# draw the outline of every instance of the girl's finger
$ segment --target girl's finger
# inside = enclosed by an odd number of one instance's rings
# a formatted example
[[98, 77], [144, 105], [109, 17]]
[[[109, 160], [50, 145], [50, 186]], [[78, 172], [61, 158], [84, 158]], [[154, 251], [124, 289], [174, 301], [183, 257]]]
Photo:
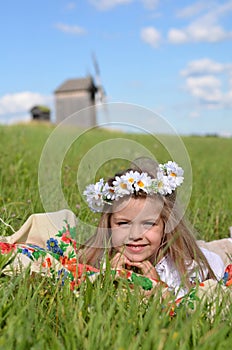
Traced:
[[111, 267], [116, 268], [123, 268], [128, 264], [129, 266], [129, 260], [121, 253], [117, 253], [111, 261]]

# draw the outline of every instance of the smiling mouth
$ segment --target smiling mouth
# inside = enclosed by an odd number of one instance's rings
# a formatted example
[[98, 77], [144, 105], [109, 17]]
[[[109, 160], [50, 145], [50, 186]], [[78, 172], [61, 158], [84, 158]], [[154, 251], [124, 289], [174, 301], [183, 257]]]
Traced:
[[136, 251], [137, 251], [141, 250], [147, 246], [147, 244], [136, 245], [130, 244], [126, 244], [126, 247], [131, 250]]

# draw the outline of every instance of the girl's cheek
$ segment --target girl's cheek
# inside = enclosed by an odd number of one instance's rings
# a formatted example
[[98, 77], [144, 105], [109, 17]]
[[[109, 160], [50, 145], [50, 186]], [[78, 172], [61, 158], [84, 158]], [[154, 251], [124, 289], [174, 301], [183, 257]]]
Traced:
[[112, 246], [116, 248], [122, 246], [124, 244], [125, 240], [125, 239], [124, 235], [122, 235], [118, 232], [112, 232]]
[[112, 246], [116, 248], [122, 245], [122, 241], [119, 239], [113, 239], [112, 237]]

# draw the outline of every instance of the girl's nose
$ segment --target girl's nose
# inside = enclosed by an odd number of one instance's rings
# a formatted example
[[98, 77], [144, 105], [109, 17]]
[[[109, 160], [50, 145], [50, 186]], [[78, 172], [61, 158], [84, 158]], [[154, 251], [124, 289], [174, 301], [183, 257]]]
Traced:
[[132, 225], [130, 229], [129, 239], [133, 240], [137, 240], [141, 238], [142, 238], [143, 232], [142, 228], [140, 226], [136, 225]]

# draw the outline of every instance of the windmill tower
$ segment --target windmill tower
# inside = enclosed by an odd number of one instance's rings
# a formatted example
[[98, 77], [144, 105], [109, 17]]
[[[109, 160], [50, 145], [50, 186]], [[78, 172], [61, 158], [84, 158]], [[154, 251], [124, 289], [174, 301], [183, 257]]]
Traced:
[[[90, 75], [82, 78], [69, 79], [63, 82], [55, 91], [56, 117], [56, 123], [64, 122], [65, 119], [65, 124], [74, 125], [81, 127], [89, 127], [96, 126], [95, 96], [97, 88], [93, 79]], [[73, 115], [77, 115], [74, 117], [68, 118]], [[82, 110], [81, 114], [77, 113]]]
[[[62, 123], [65, 119], [65, 123], [82, 127], [91, 127], [96, 126], [97, 122], [97, 117], [96, 115], [97, 111], [96, 105], [105, 103], [106, 99], [105, 92], [101, 83], [100, 75], [100, 71], [98, 63], [94, 54], [92, 54], [92, 57], [95, 74], [94, 79], [90, 74], [85, 77], [70, 79], [63, 82], [55, 91], [56, 119], [56, 123]], [[76, 113], [80, 111], [82, 112], [80, 114]], [[68, 117], [75, 115], [77, 117]], [[106, 113], [104, 110], [104, 116]], [[105, 111], [105, 105], [104, 108]]]

